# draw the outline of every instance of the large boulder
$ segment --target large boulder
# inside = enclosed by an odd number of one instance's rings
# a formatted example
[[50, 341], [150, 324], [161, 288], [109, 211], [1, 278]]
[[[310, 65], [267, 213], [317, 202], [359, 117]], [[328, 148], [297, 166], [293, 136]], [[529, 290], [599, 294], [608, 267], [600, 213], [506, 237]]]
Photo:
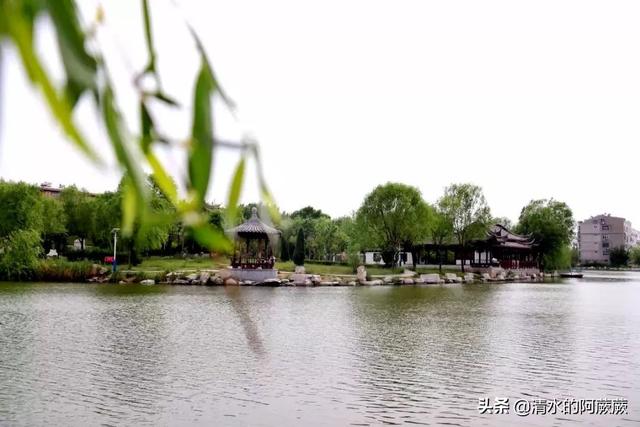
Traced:
[[210, 273], [205, 271], [206, 272], [201, 272], [199, 279], [200, 283], [203, 285], [207, 284], [211, 276], [211, 274]]
[[297, 274], [305, 274], [306, 272], [305, 267], [303, 266], [295, 266], [295, 268], [294, 272]]
[[91, 276], [95, 276], [99, 275], [100, 265], [96, 264], [92, 264], [90, 270], [89, 275]]
[[440, 275], [436, 273], [431, 273], [433, 274], [423, 274], [419, 277], [425, 282], [423, 283], [432, 284], [438, 284], [443, 283], [443, 281], [440, 277]]
[[221, 278], [223, 281], [227, 279], [232, 277], [232, 272], [230, 268], [226, 268], [222, 269], [217, 272], [217, 276]]
[[155, 284], [155, 280], [151, 279], [145, 279], [140, 282], [141, 285], [153, 285]]
[[462, 282], [462, 278], [461, 278], [454, 273], [446, 273], [445, 275], [445, 279], [447, 283], [460, 283]]
[[224, 285], [227, 286], [236, 286], [239, 284], [237, 280], [231, 277], [228, 278], [224, 280]]
[[357, 267], [357, 275], [356, 273], [357, 281], [363, 283], [367, 281], [367, 274], [365, 266], [361, 265]]

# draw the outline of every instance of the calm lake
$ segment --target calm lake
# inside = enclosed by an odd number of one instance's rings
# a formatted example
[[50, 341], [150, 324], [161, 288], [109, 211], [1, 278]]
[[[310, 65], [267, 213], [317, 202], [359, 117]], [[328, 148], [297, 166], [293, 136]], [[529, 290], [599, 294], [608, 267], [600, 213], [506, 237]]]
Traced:
[[[0, 425], [135, 425], [282, 426], [411, 424], [469, 426], [640, 425], [640, 273], [588, 273], [584, 280], [570, 279], [556, 283], [531, 283], [351, 288], [237, 288], [72, 284], [0, 284]], [[623, 415], [516, 415], [513, 406], [518, 399], [626, 399], [629, 407]], [[482, 398], [509, 398], [510, 414], [481, 414], [478, 408]]]

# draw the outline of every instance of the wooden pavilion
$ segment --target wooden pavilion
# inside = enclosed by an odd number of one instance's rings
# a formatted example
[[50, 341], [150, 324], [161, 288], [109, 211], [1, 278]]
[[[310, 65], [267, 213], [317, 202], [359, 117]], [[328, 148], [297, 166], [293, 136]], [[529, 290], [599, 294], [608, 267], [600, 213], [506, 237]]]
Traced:
[[243, 223], [233, 228], [226, 230], [226, 234], [231, 236], [234, 241], [234, 252], [231, 261], [232, 272], [233, 276], [239, 280], [262, 281], [268, 279], [277, 277], [277, 272], [274, 268], [275, 262], [274, 250], [280, 237], [280, 231], [262, 222], [258, 216], [257, 212], [257, 208], [253, 207], [251, 218]]

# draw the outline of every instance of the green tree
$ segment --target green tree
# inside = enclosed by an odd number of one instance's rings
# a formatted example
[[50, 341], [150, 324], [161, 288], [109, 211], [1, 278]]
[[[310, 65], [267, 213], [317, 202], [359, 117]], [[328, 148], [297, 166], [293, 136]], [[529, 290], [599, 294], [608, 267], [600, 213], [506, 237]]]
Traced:
[[572, 211], [566, 203], [552, 199], [548, 200], [541, 199], [532, 201], [522, 209], [516, 231], [521, 234], [532, 235], [538, 245], [537, 249], [540, 254], [543, 269], [550, 270], [568, 268], [570, 264], [571, 256], [565, 253], [570, 250], [570, 246], [574, 233], [575, 222]]
[[85, 242], [93, 233], [94, 219], [96, 211], [93, 196], [84, 190], [80, 190], [74, 186], [64, 188], [59, 196], [62, 203], [67, 220], [66, 227], [70, 235], [79, 239], [81, 244], [81, 249], [85, 250]]
[[[133, 230], [131, 237], [124, 237], [123, 243], [128, 250], [129, 256], [129, 264], [136, 264], [139, 260], [142, 252], [159, 249], [167, 242], [171, 230], [176, 219], [176, 212], [174, 208], [162, 191], [158, 187], [156, 179], [153, 175], [148, 175], [145, 180], [146, 192], [149, 198], [147, 207], [140, 211], [139, 216], [135, 218], [132, 226]], [[118, 191], [122, 200], [126, 197], [126, 187], [129, 181], [129, 177], [125, 175], [121, 180]], [[123, 203], [123, 216], [125, 207]]]
[[630, 258], [630, 262], [636, 266], [640, 266], [640, 246], [635, 246], [630, 249], [629, 254]]
[[330, 216], [321, 211], [310, 206], [308, 206], [301, 209], [295, 211], [290, 215], [293, 219], [297, 218], [308, 219], [318, 219], [323, 218], [330, 219]]
[[623, 246], [622, 246], [611, 249], [609, 256], [610, 261], [610, 265], [614, 267], [627, 267], [630, 257], [629, 251]]
[[292, 259], [295, 265], [300, 266], [304, 265], [305, 255], [305, 240], [304, 231], [301, 227], [298, 231], [297, 236], [295, 248]]
[[431, 223], [430, 232], [432, 240], [437, 249], [438, 262], [439, 266], [439, 271], [442, 272], [442, 266], [444, 257], [443, 250], [443, 246], [451, 241], [453, 234], [453, 224], [450, 218], [439, 209], [434, 209], [433, 218]]
[[45, 252], [52, 248], [56, 249], [59, 251], [64, 250], [66, 239], [66, 224], [67, 220], [63, 205], [58, 199], [50, 197], [42, 197], [42, 209], [44, 221], [43, 220], [42, 238]]
[[2, 251], [0, 254], [0, 277], [4, 279], [13, 280], [19, 280], [28, 279], [32, 277], [36, 269], [39, 257], [42, 252], [41, 242], [39, 232], [35, 230], [14, 230], [7, 237], [3, 238], [0, 244]]
[[[337, 228], [337, 229], [334, 235], [332, 251], [336, 253], [340, 253], [342, 256], [346, 256], [349, 248], [352, 244], [350, 235], [352, 230], [354, 221], [353, 217], [349, 216], [345, 216], [334, 219], [333, 222]], [[342, 259], [340, 260], [344, 261], [347, 259]]]
[[[491, 216], [490, 209], [483, 194], [481, 187], [471, 184], [466, 183], [464, 184], [453, 184], [445, 189], [445, 193], [438, 203], [439, 208], [443, 215], [451, 222], [453, 233], [462, 249], [465, 250], [470, 239], [481, 236], [485, 231], [491, 220]], [[464, 256], [460, 266], [464, 273], [465, 263]]]
[[280, 244], [280, 259], [282, 262], [286, 262], [290, 260], [289, 251], [289, 246], [287, 242], [281, 239]]
[[91, 239], [93, 244], [103, 249], [108, 249], [113, 250], [113, 238], [112, 229], [120, 227], [122, 221], [121, 194], [117, 192], [106, 192], [95, 196], [94, 200], [95, 212], [93, 218], [93, 222]]
[[34, 230], [39, 233], [43, 230], [44, 220], [43, 222], [42, 199], [39, 189], [37, 187], [23, 183], [0, 182], [0, 237], [8, 236], [12, 232], [16, 230]]
[[332, 255], [336, 253], [339, 242], [338, 239], [339, 228], [337, 223], [330, 218], [322, 217], [314, 221], [314, 242], [316, 249], [317, 259], [330, 260]]
[[512, 221], [509, 218], [505, 217], [495, 217], [491, 219], [490, 223], [493, 224], [499, 224], [505, 227], [509, 230], [513, 230], [514, 229], [514, 225]]
[[575, 245], [571, 247], [571, 267], [575, 267], [579, 265], [580, 263], [580, 255], [579, 248]]
[[402, 245], [405, 249], [413, 251], [413, 245], [428, 236], [430, 216], [429, 206], [424, 201], [417, 188], [398, 183], [388, 183], [377, 187], [366, 196], [363, 203], [356, 214], [356, 232], [362, 248], [366, 246], [380, 248], [383, 259], [387, 266], [394, 265], [397, 261], [398, 250]]

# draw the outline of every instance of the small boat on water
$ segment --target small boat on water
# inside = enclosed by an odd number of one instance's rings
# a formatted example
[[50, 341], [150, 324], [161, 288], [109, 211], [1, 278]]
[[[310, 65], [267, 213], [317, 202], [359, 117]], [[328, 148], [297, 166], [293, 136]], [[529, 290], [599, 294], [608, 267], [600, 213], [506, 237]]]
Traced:
[[562, 272], [560, 273], [560, 277], [565, 278], [583, 278], [583, 273], [581, 272], [575, 271], [571, 271], [569, 272]]

